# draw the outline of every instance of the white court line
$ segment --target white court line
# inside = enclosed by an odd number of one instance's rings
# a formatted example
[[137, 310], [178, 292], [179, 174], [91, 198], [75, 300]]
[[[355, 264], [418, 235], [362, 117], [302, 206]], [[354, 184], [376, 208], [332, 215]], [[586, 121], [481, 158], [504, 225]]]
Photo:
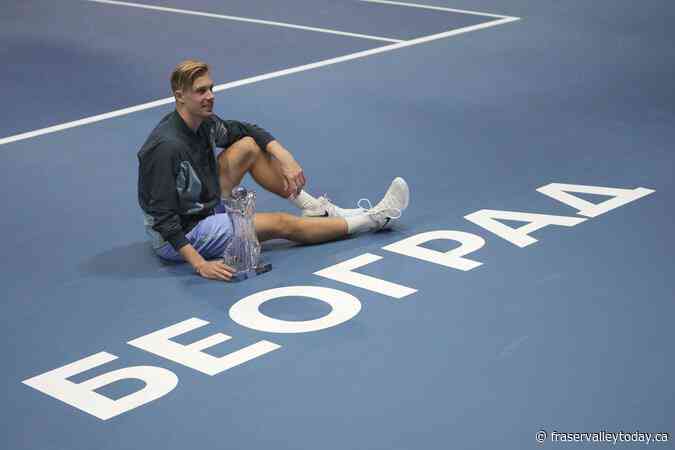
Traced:
[[507, 16], [487, 13], [474, 11], [434, 6], [403, 2], [386, 0], [357, 0], [363, 2], [402, 6], [418, 8], [448, 12], [452, 12], [475, 15], [497, 18], [506, 18], [512, 16]]
[[[377, 48], [350, 54], [317, 62], [286, 69], [215, 86], [213, 91], [218, 92], [249, 84], [331, 65], [416, 45], [500, 25], [519, 20], [519, 17], [505, 17], [496, 20], [410, 40]], [[78, 120], [0, 139], [0, 145], [2, 145], [80, 126], [153, 108], [172, 103], [175, 98], [166, 98]]]
[[298, 25], [286, 23], [232, 16], [173, 8], [112, 0], [83, 0], [89, 2], [121, 6], [133, 7], [137, 8], [182, 14], [213, 18], [266, 25], [324, 33], [345, 36], [374, 40], [388, 42], [402, 42], [402, 40], [354, 33], [328, 29]]

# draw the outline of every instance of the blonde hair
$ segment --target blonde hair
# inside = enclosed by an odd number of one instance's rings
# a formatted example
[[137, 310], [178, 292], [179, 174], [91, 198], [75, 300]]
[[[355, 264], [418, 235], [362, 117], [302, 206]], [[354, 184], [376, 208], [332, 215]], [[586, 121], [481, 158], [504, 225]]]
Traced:
[[178, 90], [186, 90], [192, 87], [195, 80], [209, 71], [209, 65], [199, 60], [189, 60], [191, 59], [180, 62], [175, 68], [170, 76], [172, 93]]

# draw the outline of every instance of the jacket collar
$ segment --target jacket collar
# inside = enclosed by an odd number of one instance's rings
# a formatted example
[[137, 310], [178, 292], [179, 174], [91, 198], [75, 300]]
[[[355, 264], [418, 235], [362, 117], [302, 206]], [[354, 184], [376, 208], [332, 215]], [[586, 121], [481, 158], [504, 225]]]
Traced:
[[195, 137], [199, 136], [199, 130], [203, 127], [203, 122], [195, 133], [185, 122], [180, 115], [177, 110], [174, 110], [173, 115], [173, 120], [179, 130], [188, 136]]

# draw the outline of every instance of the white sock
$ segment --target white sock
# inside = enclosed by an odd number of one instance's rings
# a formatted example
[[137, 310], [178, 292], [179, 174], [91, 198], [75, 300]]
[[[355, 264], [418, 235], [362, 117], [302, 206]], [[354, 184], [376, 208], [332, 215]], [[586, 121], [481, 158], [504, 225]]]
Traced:
[[338, 217], [342, 217], [344, 218], [359, 215], [364, 213], [366, 211], [362, 208], [341, 208], [336, 206], [335, 208], [337, 213]]
[[304, 190], [303, 189], [297, 197], [293, 199], [289, 199], [295, 206], [302, 210], [305, 209], [310, 209], [318, 200]]
[[349, 235], [354, 234], [372, 231], [377, 228], [377, 224], [368, 214], [363, 213], [355, 215], [343, 217], [347, 224], [347, 231]]

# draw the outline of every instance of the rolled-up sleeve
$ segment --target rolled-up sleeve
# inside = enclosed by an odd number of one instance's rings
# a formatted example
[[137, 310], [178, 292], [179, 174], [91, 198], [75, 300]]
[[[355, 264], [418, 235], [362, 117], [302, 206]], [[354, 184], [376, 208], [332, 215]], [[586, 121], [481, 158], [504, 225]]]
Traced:
[[244, 137], [250, 137], [254, 139], [256, 143], [262, 150], [266, 150], [267, 144], [275, 139], [273, 135], [263, 128], [255, 124], [231, 120], [224, 120], [214, 115], [213, 118], [215, 122], [215, 142], [218, 147], [222, 148], [226, 148]]

